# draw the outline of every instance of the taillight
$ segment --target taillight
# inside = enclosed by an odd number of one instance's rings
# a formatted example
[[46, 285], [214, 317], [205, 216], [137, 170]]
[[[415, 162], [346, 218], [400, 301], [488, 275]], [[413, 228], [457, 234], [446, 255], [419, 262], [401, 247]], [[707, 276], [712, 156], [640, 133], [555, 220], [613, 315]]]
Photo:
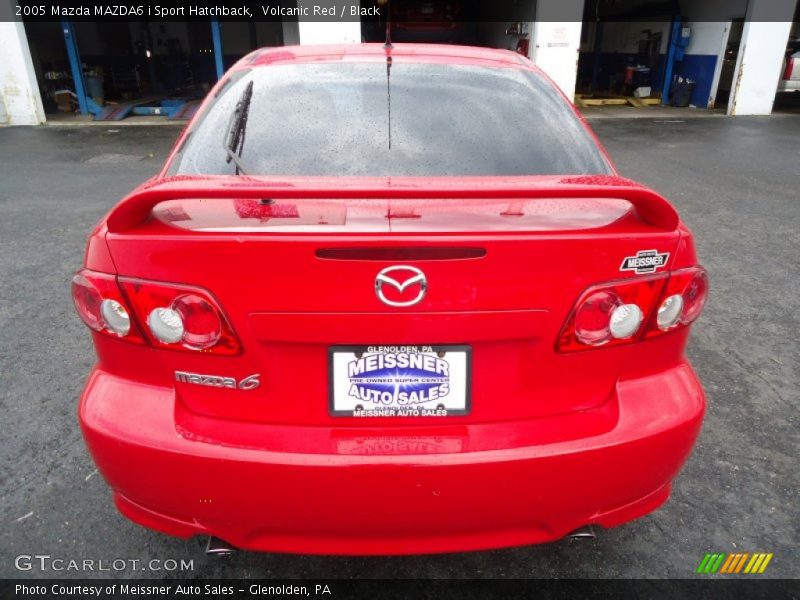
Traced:
[[115, 338], [120, 338], [137, 343], [143, 343], [143, 339], [138, 330], [131, 321], [130, 312], [116, 282], [115, 276], [81, 269], [73, 278], [72, 285], [72, 295], [74, 304], [79, 315], [86, 325], [93, 330]]
[[705, 270], [699, 266], [662, 274], [600, 284], [591, 287], [580, 296], [558, 339], [557, 350], [565, 352], [620, 345], [666, 333], [687, 326], [698, 317], [706, 300], [708, 289], [708, 279]]
[[205, 290], [193, 287], [126, 278], [81, 269], [73, 278], [72, 293], [76, 310], [89, 328], [109, 336], [141, 344], [147, 342], [156, 347], [221, 355], [234, 355], [239, 353], [241, 348], [239, 341], [217, 303]]
[[784, 80], [790, 80], [793, 74], [794, 60], [792, 56], [788, 56], [786, 60], [786, 66], [785, 71], [783, 77]]
[[558, 349], [562, 351], [584, 350], [593, 347], [619, 345], [635, 339], [641, 331], [642, 325], [650, 314], [661, 293], [667, 275], [658, 275], [601, 284], [591, 287], [581, 295], [566, 323], [559, 338]]
[[209, 293], [202, 289], [186, 286], [119, 277], [119, 284], [132, 307], [137, 321], [143, 324], [142, 328], [151, 344], [157, 347], [222, 355], [234, 355], [239, 353], [241, 348], [238, 339], [219, 306]]
[[708, 292], [708, 277], [706, 271], [700, 267], [692, 267], [671, 272], [656, 314], [655, 321], [646, 333], [647, 338], [661, 333], [674, 330], [690, 324], [700, 315], [706, 300]]

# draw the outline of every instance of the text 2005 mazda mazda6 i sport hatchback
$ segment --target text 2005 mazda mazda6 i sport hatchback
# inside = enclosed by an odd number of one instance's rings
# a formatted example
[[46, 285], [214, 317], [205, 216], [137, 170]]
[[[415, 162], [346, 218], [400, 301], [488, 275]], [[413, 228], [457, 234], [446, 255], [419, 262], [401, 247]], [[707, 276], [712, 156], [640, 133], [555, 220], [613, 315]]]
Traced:
[[398, 44], [284, 48], [257, 51], [240, 60], [213, 89], [160, 172], [115, 206], [94, 230], [72, 288], [77, 311], [91, 330], [98, 357], [80, 401], [79, 416], [86, 442], [122, 513], [139, 524], [177, 536], [205, 535], [236, 548], [297, 553], [382, 554], [443, 552], [527, 544], [558, 539], [590, 525], [610, 527], [644, 515], [663, 503], [700, 430], [705, 406], [704, 393], [683, 351], [707, 295], [707, 274], [697, 263], [692, 235], [664, 197], [619, 175], [594, 136], [562, 94], [531, 62], [511, 52], [461, 47]]

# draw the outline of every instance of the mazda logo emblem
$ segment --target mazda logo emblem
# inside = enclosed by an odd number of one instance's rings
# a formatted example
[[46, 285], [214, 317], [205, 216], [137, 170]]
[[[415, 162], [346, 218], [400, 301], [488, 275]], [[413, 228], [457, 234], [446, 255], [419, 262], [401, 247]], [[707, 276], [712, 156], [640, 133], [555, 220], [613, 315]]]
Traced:
[[[389, 306], [396, 307], [408, 307], [419, 303], [425, 296], [427, 289], [427, 281], [423, 272], [417, 268], [405, 265], [398, 265], [382, 269], [377, 275], [375, 281], [375, 292], [380, 301]], [[407, 300], [402, 301], [390, 300], [384, 294], [384, 285], [389, 285], [397, 290], [402, 297], [408, 290], [410, 294], [416, 290], [415, 294]], [[389, 274], [399, 274], [402, 282]]]

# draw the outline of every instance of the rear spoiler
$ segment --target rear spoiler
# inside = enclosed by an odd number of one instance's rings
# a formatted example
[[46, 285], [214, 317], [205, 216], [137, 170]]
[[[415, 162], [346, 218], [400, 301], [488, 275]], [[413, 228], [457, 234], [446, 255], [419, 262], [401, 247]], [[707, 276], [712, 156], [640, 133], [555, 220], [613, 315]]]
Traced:
[[507, 199], [511, 201], [524, 199], [585, 198], [590, 199], [605, 198], [626, 200], [631, 203], [640, 221], [663, 230], [674, 231], [679, 223], [679, 217], [673, 206], [659, 194], [630, 180], [614, 176], [599, 175], [562, 177], [470, 177], [462, 178], [440, 177], [425, 178], [413, 177], [392, 177], [374, 178], [352, 177], [333, 178], [321, 177], [276, 178], [241, 176], [178, 176], [152, 181], [137, 189], [113, 208], [105, 218], [108, 232], [122, 232], [146, 221], [155, 205], [167, 200], [194, 199], [268, 198], [276, 200], [365, 199], [385, 200], [466, 199]]

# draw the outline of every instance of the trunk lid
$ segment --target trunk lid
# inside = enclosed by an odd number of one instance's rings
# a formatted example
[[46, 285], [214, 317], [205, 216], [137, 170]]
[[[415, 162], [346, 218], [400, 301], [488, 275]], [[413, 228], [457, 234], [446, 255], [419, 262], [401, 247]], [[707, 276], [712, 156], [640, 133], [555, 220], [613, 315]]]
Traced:
[[[165, 381], [173, 382], [175, 371], [243, 378], [258, 373], [262, 384], [253, 390], [223, 389], [174, 382], [178, 399], [189, 411], [202, 415], [258, 423], [386, 427], [432, 422], [425, 418], [367, 420], [330, 415], [330, 347], [362, 345], [449, 345], [471, 349], [471, 410], [468, 416], [441, 416], [434, 424], [476, 423], [523, 419], [593, 408], [607, 400], [626, 361], [647, 360], [635, 346], [563, 355], [554, 350], [555, 339], [580, 293], [592, 284], [636, 275], [619, 271], [623, 260], [645, 249], [674, 256], [680, 238], [675, 211], [657, 194], [621, 179], [605, 177], [601, 179], [529, 178], [524, 182], [427, 183], [362, 184], [332, 188], [325, 182], [268, 185], [231, 179], [163, 182], [134, 194], [109, 214], [107, 242], [119, 275], [203, 287], [216, 298], [242, 342], [245, 351], [236, 358], [153, 350]], [[383, 269], [399, 265], [419, 269], [428, 281], [425, 296], [418, 304], [406, 307], [387, 306], [376, 294], [376, 278]]]

